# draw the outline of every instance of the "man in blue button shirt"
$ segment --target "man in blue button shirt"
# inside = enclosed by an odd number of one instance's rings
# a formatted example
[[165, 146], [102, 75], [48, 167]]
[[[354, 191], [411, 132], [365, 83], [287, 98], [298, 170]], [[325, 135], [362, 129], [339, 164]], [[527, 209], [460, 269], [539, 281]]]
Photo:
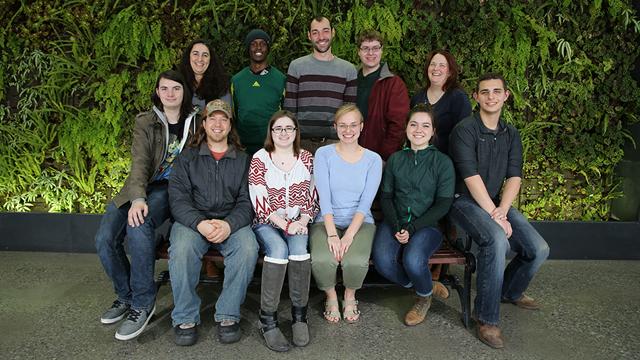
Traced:
[[[499, 326], [500, 302], [511, 303], [525, 309], [536, 310], [541, 307], [536, 301], [524, 294], [531, 280], [549, 254], [549, 248], [546, 242], [521, 213], [511, 206], [520, 191], [522, 172], [522, 144], [518, 131], [501, 118], [502, 107], [510, 95], [502, 75], [489, 73], [480, 77], [473, 95], [479, 106], [480, 110], [460, 122], [454, 129], [450, 138], [450, 151], [457, 173], [456, 198], [449, 213], [454, 222], [470, 235], [479, 248], [477, 259], [477, 295], [475, 299], [474, 315], [478, 323], [478, 336], [481, 341], [494, 348], [504, 348], [504, 342]], [[517, 254], [505, 269], [505, 256], [510, 248]]]

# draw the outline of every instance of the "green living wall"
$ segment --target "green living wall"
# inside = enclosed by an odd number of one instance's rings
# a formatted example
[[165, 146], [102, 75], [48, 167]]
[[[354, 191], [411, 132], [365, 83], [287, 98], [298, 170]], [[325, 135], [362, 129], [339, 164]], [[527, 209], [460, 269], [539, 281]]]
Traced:
[[521, 209], [533, 219], [558, 219], [607, 220], [610, 214], [610, 200], [622, 196], [613, 169], [623, 156], [623, 144], [629, 137], [625, 127], [639, 120], [640, 92], [630, 74], [638, 56], [640, 23], [630, 1], [616, 0], [584, 1], [411, 1], [393, 0], [381, 1], [339, 0], [334, 2], [277, 0], [241, 1], [234, 0], [142, 2], [127, 0], [7, 1], [0, 8], [0, 211], [103, 212], [105, 202], [122, 186], [128, 170], [130, 134], [135, 114], [150, 108], [150, 97], [157, 74], [177, 64], [183, 45], [196, 38], [210, 38], [231, 74], [246, 66], [247, 60], [242, 42], [247, 32], [255, 26], [266, 30], [272, 37], [271, 63], [285, 71], [290, 61], [311, 51], [305, 30], [314, 14], [328, 14], [336, 28], [333, 52], [357, 64], [358, 60], [354, 40], [361, 30], [374, 27], [386, 35], [385, 57], [393, 70], [402, 76], [413, 94], [423, 83], [423, 67], [427, 53], [434, 49], [448, 48], [463, 67], [461, 78], [466, 91], [470, 93], [479, 74], [490, 70], [504, 73], [513, 95], [504, 116], [521, 131], [526, 154], [525, 181], [518, 201]]

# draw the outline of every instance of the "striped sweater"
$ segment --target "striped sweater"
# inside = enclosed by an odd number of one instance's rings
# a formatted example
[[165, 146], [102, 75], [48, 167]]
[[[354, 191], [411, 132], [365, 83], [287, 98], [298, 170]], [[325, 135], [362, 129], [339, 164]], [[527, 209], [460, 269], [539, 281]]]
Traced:
[[330, 61], [319, 61], [310, 54], [291, 61], [288, 69], [284, 107], [295, 114], [300, 124], [302, 138], [319, 137], [337, 138], [333, 124], [335, 111], [344, 103], [355, 103], [357, 87], [357, 70], [353, 64], [337, 57]]

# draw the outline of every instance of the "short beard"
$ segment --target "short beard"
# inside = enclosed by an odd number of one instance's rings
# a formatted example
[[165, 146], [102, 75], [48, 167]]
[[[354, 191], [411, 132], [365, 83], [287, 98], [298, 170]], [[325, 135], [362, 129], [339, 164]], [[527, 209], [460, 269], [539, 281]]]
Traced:
[[213, 145], [215, 143], [227, 143], [228, 141], [228, 135], [216, 134], [217, 135], [207, 135], [207, 139], [206, 137], [207, 142], [209, 145]]
[[324, 53], [328, 52], [331, 48], [331, 41], [329, 41], [329, 42], [326, 49], [324, 51], [319, 48], [314, 42], [313, 44], [314, 50], [320, 53]]

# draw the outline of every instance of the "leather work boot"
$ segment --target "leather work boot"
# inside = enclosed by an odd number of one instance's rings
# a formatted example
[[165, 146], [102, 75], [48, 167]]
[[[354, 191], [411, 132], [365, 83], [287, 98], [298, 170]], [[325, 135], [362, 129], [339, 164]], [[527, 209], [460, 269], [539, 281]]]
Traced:
[[417, 296], [416, 300], [414, 304], [410, 310], [406, 313], [404, 321], [407, 326], [414, 326], [424, 321], [431, 304], [432, 297], [430, 296], [425, 297]]
[[504, 347], [504, 340], [502, 337], [501, 331], [498, 326], [486, 324], [478, 323], [477, 333], [479, 340], [491, 347], [495, 349], [500, 349]]
[[446, 286], [441, 283], [441, 282], [437, 281], [433, 281], [433, 295], [439, 298], [444, 299], [448, 299], [450, 295], [450, 293]]
[[510, 303], [515, 305], [521, 308], [529, 310], [540, 310], [542, 306], [533, 299], [525, 294], [523, 294], [519, 299], [512, 301], [508, 300], [504, 300], [501, 302], [506, 303]]

